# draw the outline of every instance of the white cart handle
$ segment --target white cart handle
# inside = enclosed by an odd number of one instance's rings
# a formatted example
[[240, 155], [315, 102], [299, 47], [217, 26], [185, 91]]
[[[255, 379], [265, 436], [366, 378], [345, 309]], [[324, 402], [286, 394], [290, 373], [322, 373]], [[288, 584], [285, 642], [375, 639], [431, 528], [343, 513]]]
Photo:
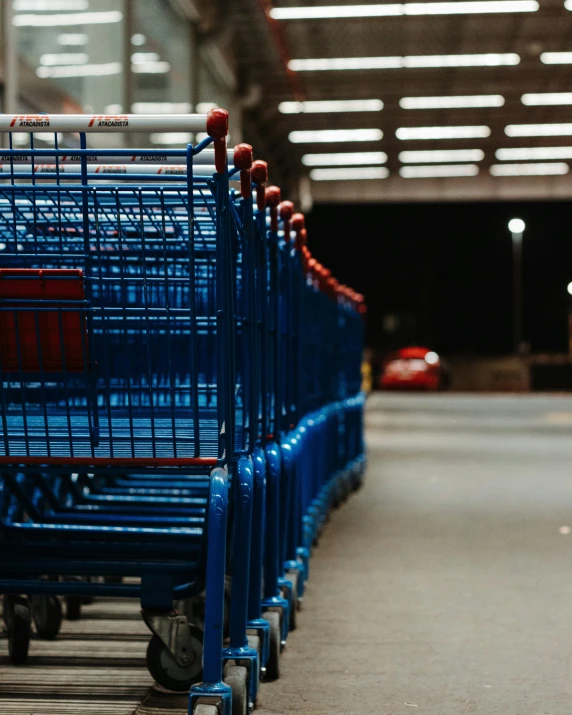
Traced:
[[206, 132], [214, 141], [216, 171], [223, 172], [226, 165], [226, 137], [228, 133], [228, 114], [224, 109], [214, 108], [205, 115], [199, 114], [175, 115], [82, 115], [62, 114], [0, 115], [0, 132], [95, 132], [99, 133], [114, 132], [136, 132], [173, 131]]

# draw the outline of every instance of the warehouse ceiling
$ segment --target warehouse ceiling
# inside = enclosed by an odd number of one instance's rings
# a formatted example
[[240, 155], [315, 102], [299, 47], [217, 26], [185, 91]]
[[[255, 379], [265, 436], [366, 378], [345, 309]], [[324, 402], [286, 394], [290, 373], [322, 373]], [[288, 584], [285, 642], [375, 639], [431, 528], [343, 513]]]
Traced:
[[503, 0], [408, 3], [336, 0], [236, 0], [233, 19], [243, 40], [238, 52], [244, 83], [258, 87], [260, 102], [248, 110], [252, 125], [294, 187], [298, 176], [311, 177], [311, 191], [315, 201], [393, 201], [449, 199], [562, 198], [572, 196], [572, 0]]

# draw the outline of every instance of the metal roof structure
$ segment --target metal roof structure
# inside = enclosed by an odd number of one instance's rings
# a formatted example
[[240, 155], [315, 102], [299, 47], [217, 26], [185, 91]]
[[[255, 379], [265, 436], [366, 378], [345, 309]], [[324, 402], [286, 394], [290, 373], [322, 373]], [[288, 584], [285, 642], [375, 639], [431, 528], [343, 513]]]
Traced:
[[[314, 201], [384, 201], [527, 198], [567, 198], [572, 196], [572, 40], [572, 2], [561, 0], [519, 0], [391, 2], [376, 0], [235, 0], [231, 5], [232, 20], [243, 39], [237, 55], [242, 77], [258, 88], [259, 106], [253, 105], [246, 124], [271, 151], [279, 169], [293, 186], [299, 177], [310, 176]], [[347, 156], [302, 158], [318, 154], [351, 154]], [[295, 134], [291, 132], [317, 132], [332, 131], [329, 135]], [[287, 101], [286, 110], [298, 113], [282, 113], [278, 107]], [[353, 100], [353, 105], [335, 104]], [[328, 101], [330, 105], [307, 104]]]

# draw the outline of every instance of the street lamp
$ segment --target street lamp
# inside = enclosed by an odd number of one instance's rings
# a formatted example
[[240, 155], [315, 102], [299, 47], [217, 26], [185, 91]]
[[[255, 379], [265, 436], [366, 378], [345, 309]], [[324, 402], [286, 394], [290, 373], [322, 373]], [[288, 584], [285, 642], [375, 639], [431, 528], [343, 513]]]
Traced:
[[522, 337], [522, 249], [523, 234], [525, 229], [525, 222], [519, 218], [514, 218], [509, 221], [508, 226], [512, 236], [512, 259], [513, 281], [513, 338], [514, 352], [517, 354], [521, 353], [523, 348]]

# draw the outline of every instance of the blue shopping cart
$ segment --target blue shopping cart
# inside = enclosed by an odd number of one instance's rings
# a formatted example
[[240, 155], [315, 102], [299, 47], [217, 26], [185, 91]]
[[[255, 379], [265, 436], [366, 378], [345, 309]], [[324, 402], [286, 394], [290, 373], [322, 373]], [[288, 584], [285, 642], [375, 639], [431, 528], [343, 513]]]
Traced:
[[[158, 682], [171, 689], [186, 690], [192, 685], [191, 711], [213, 699], [227, 711], [249, 701], [248, 684], [258, 667], [258, 654], [245, 641], [252, 496], [252, 464], [247, 424], [253, 381], [248, 368], [249, 314], [248, 263], [244, 261], [244, 235], [234, 218], [239, 200], [230, 193], [226, 150], [227, 114], [215, 109], [209, 115], [92, 117], [72, 116], [0, 117], [0, 130], [30, 132], [30, 148], [4, 151], [5, 182], [0, 186], [0, 413], [1, 527], [0, 582], [12, 661], [26, 660], [32, 619], [46, 638], [58, 631], [58, 595], [139, 597], [144, 620], [153, 634], [147, 652], [148, 667]], [[88, 150], [87, 132], [165, 130], [208, 132], [208, 139], [181, 150]], [[240, 172], [242, 189], [249, 199], [251, 151], [242, 145], [229, 174]], [[79, 132], [80, 149], [59, 149], [57, 132]], [[35, 149], [34, 132], [54, 132], [54, 149]], [[228, 602], [228, 572], [232, 573], [232, 596]], [[223, 657], [223, 634], [231, 636]]]

